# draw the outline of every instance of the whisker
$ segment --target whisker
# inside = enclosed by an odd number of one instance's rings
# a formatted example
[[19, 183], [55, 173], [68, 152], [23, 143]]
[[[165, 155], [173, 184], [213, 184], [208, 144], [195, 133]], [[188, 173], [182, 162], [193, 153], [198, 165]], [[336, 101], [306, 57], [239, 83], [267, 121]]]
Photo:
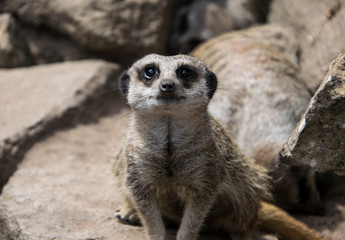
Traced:
[[118, 114], [114, 119], [114, 121], [124, 118], [128, 116], [132, 113], [132, 111], [129, 107], [128, 109]]
[[120, 89], [118, 88], [109, 88], [111, 89], [104, 90], [97, 94], [96, 97], [98, 97], [105, 94], [116, 92], [120, 92]]
[[[127, 110], [122, 110], [118, 115], [110, 120], [112, 121], [111, 126], [109, 130], [111, 132], [117, 132], [120, 130], [121, 134], [123, 137], [122, 139], [121, 137], [121, 142], [120, 144], [118, 143], [119, 139], [117, 138], [112, 139], [111, 144], [111, 145], [115, 146], [117, 145], [120, 149], [123, 145], [123, 143], [125, 138], [127, 126], [123, 127], [123, 123], [120, 123], [121, 128], [119, 129], [118, 130], [118, 126], [119, 122], [128, 122], [130, 121], [123, 119], [126, 118], [132, 113], [131, 109], [125, 109]], [[124, 125], [126, 125], [125, 123]]]
[[224, 91], [233, 91], [233, 89], [229, 88], [224, 88], [220, 87], [220, 89], [218, 86], [217, 91], [221, 90]]

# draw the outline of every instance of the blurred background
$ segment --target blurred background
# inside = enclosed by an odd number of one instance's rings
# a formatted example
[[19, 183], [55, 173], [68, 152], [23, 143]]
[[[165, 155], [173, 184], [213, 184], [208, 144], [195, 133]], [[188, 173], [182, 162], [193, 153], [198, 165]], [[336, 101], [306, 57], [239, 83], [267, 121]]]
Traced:
[[[113, 213], [121, 204], [121, 194], [111, 188], [112, 176], [109, 166], [108, 149], [120, 147], [127, 124], [129, 111], [118, 93], [117, 77], [137, 59], [149, 53], [156, 53], [168, 55], [188, 54], [205, 42], [216, 39], [211, 45], [218, 46], [218, 52], [206, 56], [204, 60], [211, 65], [221, 54], [225, 63], [231, 61], [231, 51], [222, 52], [222, 34], [232, 32], [241, 36], [239, 42], [263, 49], [273, 48], [277, 51], [288, 55], [292, 72], [284, 72], [285, 76], [303, 81], [311, 96], [315, 93], [328, 71], [331, 61], [345, 51], [345, 0], [126, 0], [0, 0], [0, 191], [0, 239], [142, 239], [142, 229], [119, 225], [113, 218]], [[345, 201], [342, 186], [331, 193], [326, 218], [308, 215], [298, 216], [315, 229], [335, 239], [345, 239]], [[337, 138], [330, 142], [344, 146], [343, 136], [345, 127], [343, 102], [338, 102], [330, 111], [338, 115], [333, 134], [338, 131]], [[240, 74], [245, 68], [250, 72], [252, 62], [246, 57], [239, 57], [235, 66]], [[328, 184], [339, 183], [343, 179], [322, 176], [323, 188], [328, 188]], [[343, 147], [337, 149], [340, 156], [336, 168], [345, 170]], [[269, 29], [274, 25], [291, 33], [291, 38]], [[259, 26], [268, 26], [261, 31], [248, 33], [244, 31]], [[225, 64], [218, 68], [220, 73], [230, 65]], [[344, 67], [337, 67], [338, 74], [344, 73]], [[276, 40], [265, 42], [270, 36]], [[205, 236], [201, 239], [217, 239]], [[278, 239], [275, 235], [266, 239]]]

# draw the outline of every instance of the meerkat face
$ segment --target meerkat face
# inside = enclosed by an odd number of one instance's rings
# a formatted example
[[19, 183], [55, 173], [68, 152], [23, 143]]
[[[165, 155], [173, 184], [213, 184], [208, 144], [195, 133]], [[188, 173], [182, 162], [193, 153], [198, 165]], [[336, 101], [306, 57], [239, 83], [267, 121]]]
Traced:
[[203, 62], [196, 58], [187, 55], [165, 56], [151, 54], [135, 62], [131, 68], [120, 76], [119, 83], [121, 91], [125, 96], [129, 104], [133, 109], [140, 110], [154, 110], [158, 109], [169, 110], [188, 110], [206, 108], [217, 87], [217, 79], [214, 73], [209, 70]]

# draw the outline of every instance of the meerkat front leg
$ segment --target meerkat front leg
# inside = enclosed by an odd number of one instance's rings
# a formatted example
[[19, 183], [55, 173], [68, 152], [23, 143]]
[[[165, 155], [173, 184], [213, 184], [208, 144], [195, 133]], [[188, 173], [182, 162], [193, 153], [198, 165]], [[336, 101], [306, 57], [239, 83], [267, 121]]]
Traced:
[[177, 234], [177, 240], [193, 240], [197, 239], [198, 234], [203, 223], [214, 202], [214, 198], [211, 196], [215, 196], [215, 193], [212, 192], [212, 194], [198, 194], [190, 199], [185, 206], [185, 210], [180, 227]]
[[[153, 190], [148, 190], [143, 186], [138, 186], [138, 184], [133, 183], [131, 184], [132, 194], [132, 199], [140, 217], [141, 223], [143, 224], [146, 234], [148, 240], [165, 240], [165, 228], [162, 217], [157, 202], [155, 194]], [[137, 183], [139, 181], [134, 181]]]
[[135, 225], [140, 225], [141, 223], [138, 215], [136, 210], [128, 197], [126, 197], [124, 202], [124, 206], [121, 209], [117, 210], [115, 216], [121, 223]]

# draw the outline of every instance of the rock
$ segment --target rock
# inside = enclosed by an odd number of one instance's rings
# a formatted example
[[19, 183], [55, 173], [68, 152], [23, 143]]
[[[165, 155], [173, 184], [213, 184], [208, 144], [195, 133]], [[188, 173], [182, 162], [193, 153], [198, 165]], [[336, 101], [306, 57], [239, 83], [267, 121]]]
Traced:
[[322, 83], [310, 102], [307, 110], [303, 117], [294, 130], [281, 152], [281, 160], [286, 163], [292, 165], [300, 165], [309, 166], [320, 172], [333, 172], [340, 175], [345, 175], [345, 54], [340, 54], [331, 64], [328, 72]]
[[6, 68], [27, 66], [37, 64], [42, 64], [90, 58], [95, 58], [95, 54], [92, 54], [76, 44], [66, 37], [49, 30], [46, 28], [39, 28], [18, 22], [9, 14], [8, 13], [0, 15], [0, 67]]
[[306, 82], [309, 88], [314, 92], [322, 81], [323, 77], [327, 72], [329, 62], [333, 59], [340, 53], [345, 51], [345, 46], [340, 39], [344, 38], [345, 0], [307, 0], [303, 1], [289, 0], [273, 0], [269, 16], [269, 22], [294, 29], [299, 42], [301, 46], [300, 51], [300, 57], [301, 73], [302, 77]]
[[75, 43], [65, 36], [56, 33], [45, 28], [36, 28], [26, 24], [21, 26], [21, 31], [25, 36], [30, 50], [34, 59], [37, 64], [43, 64], [75, 60], [88, 59], [93, 59], [97, 58], [96, 54], [91, 53], [85, 49]]
[[4, 0], [0, 5], [0, 11], [9, 12], [15, 14], [21, 21], [38, 26], [45, 26], [58, 32], [66, 35], [85, 48], [94, 51], [105, 52], [109, 54], [116, 54], [119, 60], [123, 58], [134, 58], [150, 52], [162, 52], [165, 46], [167, 36], [170, 30], [169, 24], [170, 20], [169, 6], [172, 0], [135, 0], [129, 1], [115, 0], [89, 0], [85, 1], [53, 0], [48, 1], [44, 0], [25, 1], [25, 3], [21, 0]]
[[1, 112], [0, 123], [0, 190], [15, 170], [23, 155], [32, 145], [48, 133], [52, 133], [56, 129], [70, 125], [79, 118], [83, 117], [83, 112], [87, 111], [91, 111], [92, 104], [102, 100], [106, 94], [99, 94], [104, 90], [113, 86], [120, 69], [117, 64], [111, 64], [101, 61], [82, 61], [78, 62], [68, 62], [60, 64], [44, 65], [36, 67], [16, 69], [12, 70], [0, 70], [0, 106], [2, 106]]
[[143, 232], [141, 228], [128, 226], [117, 223], [114, 217], [115, 211], [121, 204], [121, 197], [112, 184], [112, 178], [109, 159], [109, 151], [118, 145], [118, 141], [123, 133], [120, 129], [126, 127], [125, 118], [119, 119], [118, 116], [105, 118], [99, 122], [84, 125], [82, 124], [75, 128], [62, 131], [36, 145], [29, 151], [8, 183], [4, 188], [0, 200], [0, 235], [5, 235], [7, 240], [24, 239], [65, 239], [142, 239]]
[[34, 60], [28, 47], [24, 37], [20, 33], [15, 20], [10, 14], [0, 14], [0, 68], [7, 68], [27, 66], [34, 64]]

